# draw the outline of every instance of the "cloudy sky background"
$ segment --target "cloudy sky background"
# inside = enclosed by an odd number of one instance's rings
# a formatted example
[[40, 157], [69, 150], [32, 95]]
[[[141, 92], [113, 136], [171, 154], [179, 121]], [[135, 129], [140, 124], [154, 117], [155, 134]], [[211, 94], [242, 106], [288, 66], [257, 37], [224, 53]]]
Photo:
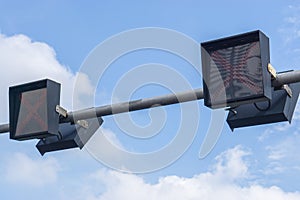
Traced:
[[[38, 1], [0, 1], [0, 64], [1, 70], [0, 93], [0, 123], [8, 123], [8, 86], [48, 77], [62, 83], [61, 105], [68, 109], [72, 109], [74, 83], [78, 77], [83, 85], [76, 89], [79, 94], [90, 96], [96, 91], [96, 106], [110, 102], [111, 91], [117, 82], [118, 78], [131, 69], [142, 64], [155, 62], [165, 64], [174, 69], [188, 79], [193, 87], [202, 87], [201, 78], [190, 65], [176, 57], [159, 51], [147, 51], [126, 55], [113, 63], [101, 85], [94, 88], [85, 74], [80, 73], [80, 67], [86, 57], [93, 48], [108, 37], [133, 28], [158, 27], [173, 29], [187, 35], [196, 41], [201, 42], [252, 30], [260, 29], [269, 36], [271, 45], [271, 60], [274, 67], [279, 71], [299, 69], [300, 43], [300, 3], [294, 0], [280, 1], [247, 1], [241, 2], [236, 0], [203, 2], [190, 0], [184, 1], [129, 1], [125, 2], [107, 1], [75, 3], [71, 1], [46, 1], [42, 3]], [[199, 159], [199, 149], [203, 141], [210, 111], [203, 106], [203, 101], [198, 101], [201, 114], [197, 134], [189, 148], [180, 159], [165, 168], [145, 174], [122, 173], [114, 170], [92, 157], [85, 147], [82, 151], [73, 150], [51, 153], [41, 157], [35, 148], [36, 141], [16, 142], [9, 139], [7, 134], [0, 136], [0, 183], [1, 199], [75, 199], [98, 200], [133, 199], [260, 199], [300, 199], [300, 159], [297, 153], [300, 149], [300, 106], [296, 108], [292, 124], [285, 123], [238, 129], [233, 134], [225, 123], [220, 139], [211, 153], [203, 159]], [[96, 141], [106, 138], [124, 149], [135, 152], [151, 152], [167, 144], [175, 136], [180, 120], [180, 108], [178, 104], [164, 108], [167, 120], [160, 134], [145, 140], [130, 137], [119, 128], [112, 117], [105, 117], [102, 128], [88, 145], [92, 148]], [[140, 88], [132, 95], [134, 99], [169, 93], [166, 89], [155, 85]], [[151, 122], [147, 111], [140, 111], [132, 114], [133, 121], [143, 126]], [[112, 153], [104, 149], [99, 147], [106, 154]]]

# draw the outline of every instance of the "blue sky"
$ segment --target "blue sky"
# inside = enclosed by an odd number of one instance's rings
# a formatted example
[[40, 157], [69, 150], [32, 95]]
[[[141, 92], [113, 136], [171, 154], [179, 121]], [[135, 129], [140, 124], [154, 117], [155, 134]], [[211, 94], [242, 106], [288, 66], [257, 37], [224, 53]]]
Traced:
[[[80, 2], [68, 1], [0, 1], [0, 56], [1, 76], [0, 87], [1, 105], [0, 123], [8, 123], [8, 86], [48, 77], [62, 83], [62, 106], [72, 110], [74, 84], [78, 77], [85, 84], [76, 89], [84, 96], [95, 96], [95, 106], [123, 99], [122, 95], [112, 98], [113, 90], [121, 79], [139, 66], [151, 63], [161, 64], [184, 77], [194, 89], [202, 86], [201, 76], [191, 64], [172, 53], [159, 50], [147, 49], [131, 52], [120, 57], [111, 64], [96, 87], [89, 82], [89, 77], [82, 73], [83, 62], [97, 45], [116, 34], [136, 28], [155, 27], [174, 30], [187, 36], [199, 43], [213, 39], [259, 29], [263, 31], [270, 39], [271, 61], [274, 67], [279, 71], [299, 68], [300, 20], [300, 3], [292, 0], [282, 1], [239, 1], [235, 0], [223, 1], [197, 1], [193, 0], [181, 1], [84, 1]], [[142, 153], [153, 152], [168, 144], [176, 135], [181, 122], [181, 105], [168, 106], [162, 109], [150, 109], [154, 117], [160, 121], [165, 120], [164, 125], [157, 135], [144, 139], [131, 137], [115, 122], [116, 118], [109, 116], [105, 117], [101, 132], [94, 137], [87, 148], [50, 153], [41, 158], [35, 147], [36, 141], [17, 142], [8, 139], [8, 135], [0, 135], [1, 150], [0, 154], [1, 192], [2, 199], [40, 199], [41, 195], [45, 199], [127, 199], [216, 199], [227, 197], [233, 199], [262, 199], [267, 196], [273, 199], [300, 199], [299, 183], [300, 161], [298, 157], [300, 138], [299, 125], [300, 114], [299, 105], [296, 109], [292, 124], [284, 123], [237, 129], [232, 133], [225, 122], [220, 121], [224, 126], [216, 146], [204, 159], [199, 159], [199, 150], [207, 132], [211, 111], [200, 101], [194, 103], [199, 106], [200, 118], [196, 135], [190, 146], [179, 159], [162, 169], [142, 174], [122, 173], [112, 169], [90, 155], [88, 151], [96, 146], [104, 154], [117, 158], [101, 141], [104, 137], [128, 151]], [[151, 84], [138, 88], [130, 98], [136, 99], [170, 93], [171, 84], [163, 88], [161, 84]], [[141, 127], [151, 124], [151, 117], [148, 110], [131, 113], [132, 121]], [[164, 74], [156, 75], [149, 73], [131, 78], [132, 82], [147, 79], [164, 79]], [[166, 80], [172, 80], [173, 76], [165, 76]], [[187, 102], [187, 107], [193, 104]]]

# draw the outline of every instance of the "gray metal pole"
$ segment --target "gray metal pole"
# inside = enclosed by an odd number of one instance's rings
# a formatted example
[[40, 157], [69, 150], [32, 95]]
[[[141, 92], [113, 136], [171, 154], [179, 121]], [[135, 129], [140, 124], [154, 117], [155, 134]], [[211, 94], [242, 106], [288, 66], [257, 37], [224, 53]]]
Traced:
[[[145, 109], [153, 107], [163, 106], [191, 101], [202, 99], [204, 98], [202, 89], [197, 89], [193, 90], [179, 93], [143, 99], [128, 102], [120, 103], [81, 110], [72, 112], [68, 112], [68, 117], [60, 119], [60, 123], [70, 122], [74, 123], [74, 121], [91, 118], [97, 116], [97, 117], [115, 114], [133, 111]], [[285, 84], [300, 82], [300, 70], [295, 71], [291, 71], [283, 73], [278, 74], [276, 79], [272, 81], [272, 86], [277, 87], [281, 86]], [[0, 125], [0, 133], [4, 133], [9, 132], [9, 124]]]
[[272, 82], [272, 86], [274, 87], [278, 87], [281, 86], [285, 84], [296, 83], [296, 82], [300, 82], [300, 70], [295, 70], [297, 71], [290, 71], [282, 73], [277, 74], [276, 80], [275, 78]]
[[109, 115], [140, 110], [154, 107], [163, 106], [180, 103], [197, 100], [204, 98], [202, 89], [196, 89], [194, 90], [161, 96], [154, 97], [127, 102], [92, 108], [82, 110], [73, 112], [69, 112], [67, 117], [61, 119], [60, 123], [66, 122], [70, 122], [74, 123], [75, 121], [85, 119], [104, 116]]
[[[60, 123], [65, 123], [69, 122], [73, 123], [78, 120], [88, 119], [91, 118], [104, 116], [121, 113], [139, 110], [155, 107], [168, 105], [185, 102], [192, 101], [204, 98], [202, 88], [193, 90], [182, 92], [175, 94], [171, 94], [160, 96], [148, 98], [121, 103], [118, 103], [110, 105], [102, 106], [94, 108], [90, 108], [72, 112], [68, 112], [67, 117], [60, 119]], [[3, 133], [9, 132], [9, 124], [0, 125], [0, 134]]]
[[4, 125], [0, 125], [0, 134], [3, 133], [9, 132], [9, 124], [2, 124]]

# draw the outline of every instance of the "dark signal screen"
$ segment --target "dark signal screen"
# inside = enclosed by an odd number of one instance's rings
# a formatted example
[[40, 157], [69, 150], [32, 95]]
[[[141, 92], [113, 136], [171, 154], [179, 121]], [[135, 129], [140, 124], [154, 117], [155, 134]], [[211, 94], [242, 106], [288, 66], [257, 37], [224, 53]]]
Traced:
[[207, 51], [203, 55], [207, 56], [205, 64], [205, 68], [204, 81], [208, 92], [207, 103], [209, 105], [226, 105], [232, 102], [243, 100], [262, 95], [264, 91], [262, 66], [260, 45], [259, 41], [218, 49], [208, 51], [202, 48], [202, 50]]

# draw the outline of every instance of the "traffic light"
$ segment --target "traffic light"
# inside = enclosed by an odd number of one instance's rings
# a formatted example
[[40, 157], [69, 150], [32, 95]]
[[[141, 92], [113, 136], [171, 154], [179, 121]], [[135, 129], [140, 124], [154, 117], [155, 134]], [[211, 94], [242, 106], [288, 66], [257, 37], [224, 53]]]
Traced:
[[258, 102], [250, 104], [245, 105], [241, 105], [229, 111], [227, 118], [227, 122], [231, 129], [234, 130], [234, 128], [250, 126], [271, 123], [285, 121], [291, 121], [293, 114], [298, 98], [300, 90], [300, 83], [295, 83], [287, 85], [283, 88], [272, 91], [272, 99], [264, 102]]
[[60, 114], [67, 115], [67, 112], [59, 106], [60, 100], [60, 84], [48, 79], [42, 80], [15, 86], [9, 88], [9, 100], [10, 122], [9, 126], [10, 134], [10, 138], [16, 140], [40, 139], [36, 146], [40, 153], [43, 155], [47, 152], [79, 147], [81, 149], [93, 135], [103, 122], [102, 117], [76, 121], [76, 124], [66, 123], [60, 124]]
[[269, 40], [260, 30], [255, 31], [216, 40], [203, 43], [201, 45], [202, 68], [204, 93], [204, 104], [210, 108], [233, 107], [240, 105], [269, 100], [272, 98], [271, 77], [270, 73], [268, 71], [268, 64], [270, 63]]
[[89, 119], [85, 120], [86, 123], [86, 127], [80, 126], [82, 125], [76, 124], [64, 123], [59, 125], [59, 135], [57, 136], [53, 136], [41, 139], [37, 144], [36, 146], [40, 153], [43, 155], [47, 152], [55, 151], [79, 147], [81, 150], [83, 147], [97, 130], [101, 125], [103, 122], [102, 118], [92, 118], [94, 119]]
[[42, 80], [33, 82], [11, 87], [9, 89], [9, 104], [10, 138], [16, 140], [27, 140], [37, 138], [39, 139], [51, 136], [58, 136], [59, 120], [59, 114], [55, 110], [56, 106], [59, 105], [60, 97], [60, 84], [48, 79]]

